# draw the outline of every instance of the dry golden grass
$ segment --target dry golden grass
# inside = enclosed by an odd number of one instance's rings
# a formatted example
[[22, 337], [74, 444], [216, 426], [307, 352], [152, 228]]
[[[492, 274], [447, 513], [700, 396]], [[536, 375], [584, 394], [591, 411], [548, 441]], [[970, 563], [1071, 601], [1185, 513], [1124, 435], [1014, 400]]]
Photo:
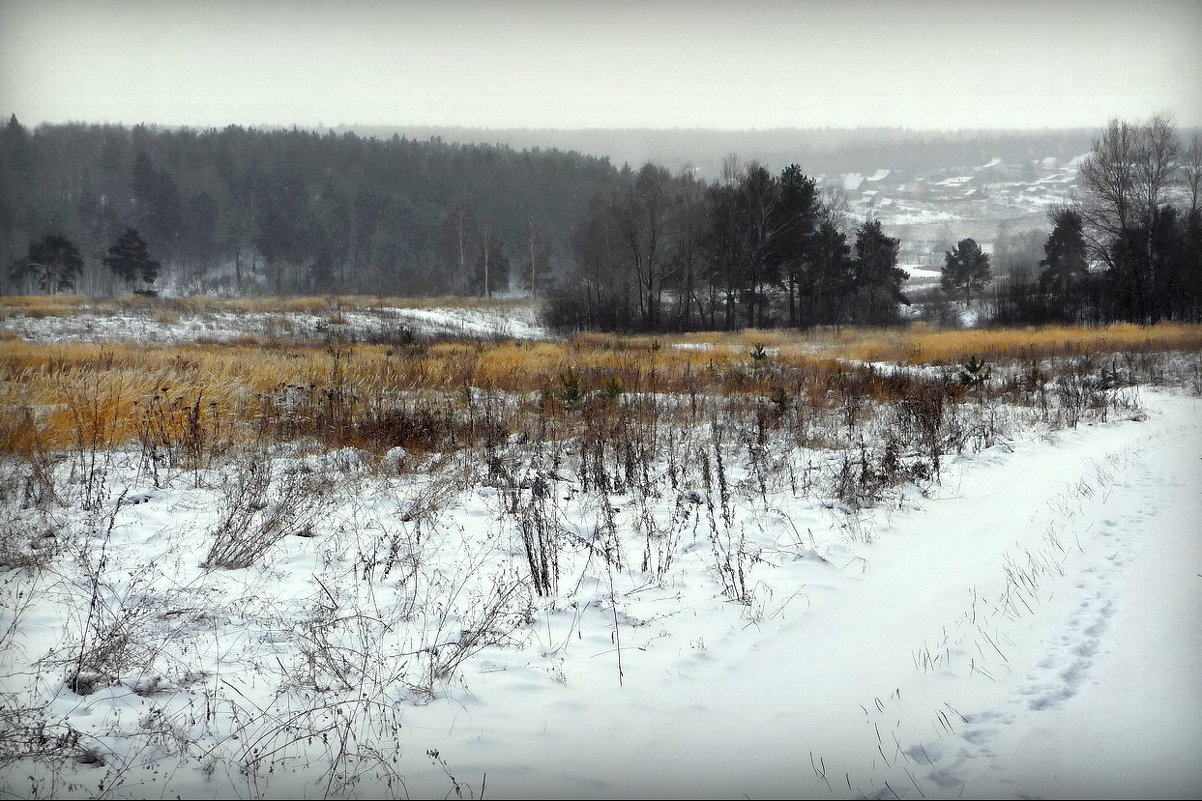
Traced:
[[1162, 351], [1197, 351], [1202, 349], [1202, 325], [1164, 324], [1145, 327], [1126, 324], [1117, 324], [1105, 327], [1091, 328], [1059, 326], [1019, 329], [939, 331], [921, 327], [889, 332], [865, 332], [861, 337], [837, 345], [835, 352], [839, 357], [867, 361], [885, 361], [915, 364], [960, 362], [974, 355], [989, 359], [1032, 359], [1100, 353]]
[[[563, 343], [536, 342], [445, 342], [429, 345], [294, 345], [248, 338], [244, 343], [177, 346], [57, 344], [34, 345], [13, 339], [0, 339], [0, 450], [27, 454], [32, 447], [113, 446], [147, 434], [148, 426], [160, 426], [168, 438], [188, 421], [185, 411], [203, 406], [203, 415], [250, 428], [262, 414], [266, 401], [291, 390], [316, 403], [322, 392], [335, 392], [352, 416], [399, 392], [452, 392], [467, 386], [525, 393], [593, 392], [619, 387], [628, 392], [748, 393], [770, 395], [782, 385], [780, 367], [788, 371], [790, 391], [807, 395], [816, 406], [834, 381], [850, 380], [842, 360], [955, 363], [974, 355], [993, 360], [1147, 351], [1202, 351], [1202, 326], [1168, 325], [1145, 327], [1124, 325], [1093, 329], [1068, 328], [980, 331], [938, 331], [923, 327], [892, 331], [843, 329], [807, 332], [759, 331], [667, 337], [631, 337], [585, 334]], [[902, 391], [868, 377], [862, 391], [873, 396]]]
[[0, 299], [0, 312], [6, 315], [13, 314], [22, 314], [26, 316], [39, 318], [53, 316], [65, 316], [76, 313], [81, 307], [90, 302], [90, 299], [82, 296], [54, 295], [37, 295], [35, 296], [6, 296]]

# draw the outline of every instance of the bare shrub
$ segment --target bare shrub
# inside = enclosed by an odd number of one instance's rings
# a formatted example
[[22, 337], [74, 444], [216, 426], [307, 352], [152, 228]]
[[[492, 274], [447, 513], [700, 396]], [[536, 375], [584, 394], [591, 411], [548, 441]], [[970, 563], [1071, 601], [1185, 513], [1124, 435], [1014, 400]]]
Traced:
[[489, 646], [509, 644], [512, 631], [525, 624], [528, 603], [521, 603], [525, 582], [511, 575], [498, 575], [493, 577], [487, 590], [473, 595], [465, 609], [458, 617], [459, 631], [448, 638], [441, 640], [426, 648], [428, 689], [436, 682], [446, 682], [452, 679], [465, 661]]
[[695, 536], [700, 520], [698, 510], [703, 501], [697, 492], [690, 490], [678, 492], [671, 512], [666, 521], [660, 522], [654, 513], [646, 493], [638, 493], [636, 497], [637, 516], [634, 524], [643, 532], [645, 541], [641, 570], [651, 574], [658, 581], [662, 581], [670, 569], [678, 551], [684, 532], [691, 527]]
[[299, 653], [300, 671], [298, 683], [318, 691], [339, 690], [358, 690], [365, 695], [375, 696], [407, 676], [409, 661], [404, 656], [389, 652], [386, 641], [389, 631], [397, 620], [385, 620], [378, 614], [367, 614], [354, 596], [347, 602], [337, 588], [333, 588], [315, 577], [321, 590], [313, 604], [311, 614], [296, 627], [295, 640]]
[[[6, 793], [13, 793], [16, 787], [14, 769], [17, 763], [27, 760], [63, 767], [72, 762], [83, 765], [104, 765], [104, 758], [97, 748], [93, 738], [75, 728], [58, 716], [51, 716], [47, 705], [23, 705], [4, 697], [4, 703], [0, 703], [0, 774], [9, 777], [0, 786]], [[56, 767], [47, 779], [28, 776], [29, 784], [21, 798], [50, 798], [63, 797]]]
[[300, 469], [278, 469], [270, 462], [249, 455], [237, 462], [221, 488], [222, 508], [217, 525], [213, 533], [214, 541], [202, 566], [211, 569], [239, 569], [248, 567], [260, 559], [278, 543], [290, 535], [312, 536], [312, 526], [331, 487], [329, 476]]
[[507, 511], [514, 519], [521, 538], [526, 562], [534, 590], [540, 596], [553, 596], [557, 591], [559, 576], [559, 555], [562, 537], [562, 527], [557, 518], [554, 504], [555, 490], [551, 479], [543, 473], [535, 472], [518, 485], [508, 488]]
[[[65, 544], [63, 535], [64, 519], [44, 508], [22, 509], [10, 502], [0, 500], [0, 569], [6, 568], [32, 571], [49, 566], [62, 551]], [[0, 481], [4, 472], [0, 471]]]
[[141, 449], [142, 469], [149, 472], [156, 487], [161, 487], [164, 477], [159, 474], [165, 467], [197, 471], [211, 466], [214, 458], [223, 454], [230, 448], [233, 432], [224, 403], [208, 396], [203, 388], [181, 388], [173, 391], [170, 386], [161, 386], [148, 397], [135, 402], [137, 435]]
[[65, 575], [65, 586], [76, 595], [76, 607], [84, 610], [81, 615], [68, 621], [68, 628], [78, 626], [65, 648], [52, 651], [42, 662], [64, 668], [67, 688], [80, 695], [89, 695], [122, 679], [140, 687], [144, 677], [153, 673], [156, 661], [162, 654], [165, 640], [161, 625], [163, 598], [153, 590], [154, 567], [148, 564], [131, 571], [114, 571], [110, 564], [113, 527], [127, 496], [123, 493], [107, 510], [93, 514], [78, 545], [75, 566], [79, 571]]

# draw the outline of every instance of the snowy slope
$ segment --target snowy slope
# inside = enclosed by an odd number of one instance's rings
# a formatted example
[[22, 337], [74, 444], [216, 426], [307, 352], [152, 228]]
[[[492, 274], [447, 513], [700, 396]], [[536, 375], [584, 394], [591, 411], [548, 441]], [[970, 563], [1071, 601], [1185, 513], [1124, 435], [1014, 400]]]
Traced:
[[39, 343], [66, 342], [108, 343], [148, 341], [165, 344], [185, 344], [199, 341], [228, 342], [245, 336], [264, 337], [288, 341], [319, 341], [330, 336], [354, 337], [361, 341], [393, 340], [406, 336], [482, 339], [545, 339], [548, 335], [537, 318], [535, 306], [513, 305], [475, 308], [380, 308], [320, 313], [303, 312], [187, 311], [150, 309], [119, 314], [94, 312], [85, 309], [67, 316], [32, 316], [16, 313], [0, 318], [0, 331], [11, 331], [25, 341]]
[[[778, 484], [739, 502], [719, 536], [747, 541], [743, 550], [706, 536], [706, 488], [696, 485], [659, 496], [586, 494], [573, 475], [551, 475], [552, 506], [566, 535], [593, 545], [563, 547], [554, 598], [529, 594], [520, 523], [541, 508], [530, 493], [511, 496], [486, 482], [456, 483], [467, 463], [391, 478], [367, 471], [355, 451], [305, 455], [278, 448], [269, 464], [277, 481], [301, 482], [322, 501], [294, 518], [295, 530], [245, 569], [202, 568], [238, 477], [177, 472], [154, 484], [131, 452], [113, 459], [97, 511], [61, 510], [50, 517], [63, 550], [43, 572], [5, 571], [4, 747], [34, 718], [65, 759], [5, 761], [2, 791], [20, 797], [474, 797], [1196, 797], [1202, 789], [1202, 662], [1202, 470], [1202, 399], [1146, 389], [1146, 418], [1019, 435], [974, 455], [945, 459], [941, 481], [858, 513]], [[126, 672], [86, 688], [70, 681], [77, 647], [102, 630], [129, 648]], [[745, 573], [745, 604], [728, 601], [722, 555]], [[656, 530], [679, 538], [670, 565]], [[731, 483], [749, 478], [731, 459]], [[339, 475], [333, 488], [304, 483]], [[606, 548], [621, 556], [621, 566], [605, 562]]]

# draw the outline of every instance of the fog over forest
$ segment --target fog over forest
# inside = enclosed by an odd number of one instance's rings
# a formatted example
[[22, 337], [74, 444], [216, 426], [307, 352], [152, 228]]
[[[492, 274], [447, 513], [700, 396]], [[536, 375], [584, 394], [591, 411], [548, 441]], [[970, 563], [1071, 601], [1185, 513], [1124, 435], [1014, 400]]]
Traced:
[[[0, 136], [0, 254], [8, 268], [2, 282], [5, 292], [139, 292], [225, 295], [351, 293], [385, 296], [462, 295], [548, 297], [547, 322], [558, 329], [645, 330], [898, 323], [916, 317], [943, 325], [963, 325], [974, 296], [992, 302], [987, 318], [1009, 322], [1191, 319], [1198, 311], [1199, 185], [1202, 157], [1198, 133], [1178, 130], [1169, 115], [1138, 122], [1111, 120], [1104, 130], [936, 132], [891, 130], [657, 131], [493, 131], [482, 129], [205, 129], [74, 124], [25, 127], [14, 114]], [[631, 162], [636, 152], [660, 156]]]
[[881, 127], [859, 128], [775, 128], [771, 129], [655, 128], [544, 129], [431, 126], [342, 125], [324, 130], [387, 138], [395, 134], [421, 140], [436, 137], [447, 142], [491, 144], [500, 143], [517, 149], [554, 148], [607, 158], [616, 165], [628, 164], [634, 167], [650, 161], [675, 171], [692, 167], [703, 180], [719, 179], [725, 157], [733, 153], [745, 161], [755, 161], [774, 171], [794, 163], [815, 174], [870, 172], [882, 168], [929, 171], [975, 166], [998, 156], [1011, 163], [1052, 156], [1066, 160], [1087, 151], [1098, 132], [1097, 128], [1035, 129], [927, 130]]

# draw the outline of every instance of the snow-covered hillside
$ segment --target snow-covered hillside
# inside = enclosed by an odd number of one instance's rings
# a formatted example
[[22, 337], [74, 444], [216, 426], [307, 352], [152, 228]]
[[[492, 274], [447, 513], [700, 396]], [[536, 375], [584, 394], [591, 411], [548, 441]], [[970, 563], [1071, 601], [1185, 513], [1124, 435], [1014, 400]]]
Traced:
[[448, 308], [435, 306], [407, 308], [387, 307], [313, 311], [278, 311], [264, 312], [228, 310], [194, 311], [163, 304], [114, 311], [83, 308], [66, 315], [31, 316], [17, 310], [0, 317], [0, 331], [9, 331], [27, 342], [95, 342], [104, 343], [145, 341], [163, 344], [185, 344], [197, 342], [228, 342], [247, 337], [306, 342], [331, 338], [352, 338], [362, 341], [398, 341], [410, 337], [486, 339], [542, 339], [548, 336], [537, 318], [537, 306], [530, 304]]
[[[202, 470], [147, 459], [145, 450], [84, 451], [26, 465], [6, 462], [0, 735], [0, 789], [14, 797], [336, 797], [661, 798], [716, 797], [1195, 797], [1202, 788], [1202, 614], [1202, 470], [1202, 401], [1177, 389], [1130, 388], [1107, 422], [1087, 417], [1072, 429], [1041, 426], [1026, 411], [980, 406], [961, 421], [978, 445], [935, 462], [938, 472], [852, 505], [832, 491], [855, 456], [789, 447], [774, 435], [761, 449], [713, 424], [659, 431], [663, 452], [688, 455], [686, 461], [583, 458], [588, 439], [523, 443], [438, 457], [393, 450], [384, 459], [301, 441], [230, 457]], [[647, 400], [629, 396], [614, 411], [636, 419]]]

